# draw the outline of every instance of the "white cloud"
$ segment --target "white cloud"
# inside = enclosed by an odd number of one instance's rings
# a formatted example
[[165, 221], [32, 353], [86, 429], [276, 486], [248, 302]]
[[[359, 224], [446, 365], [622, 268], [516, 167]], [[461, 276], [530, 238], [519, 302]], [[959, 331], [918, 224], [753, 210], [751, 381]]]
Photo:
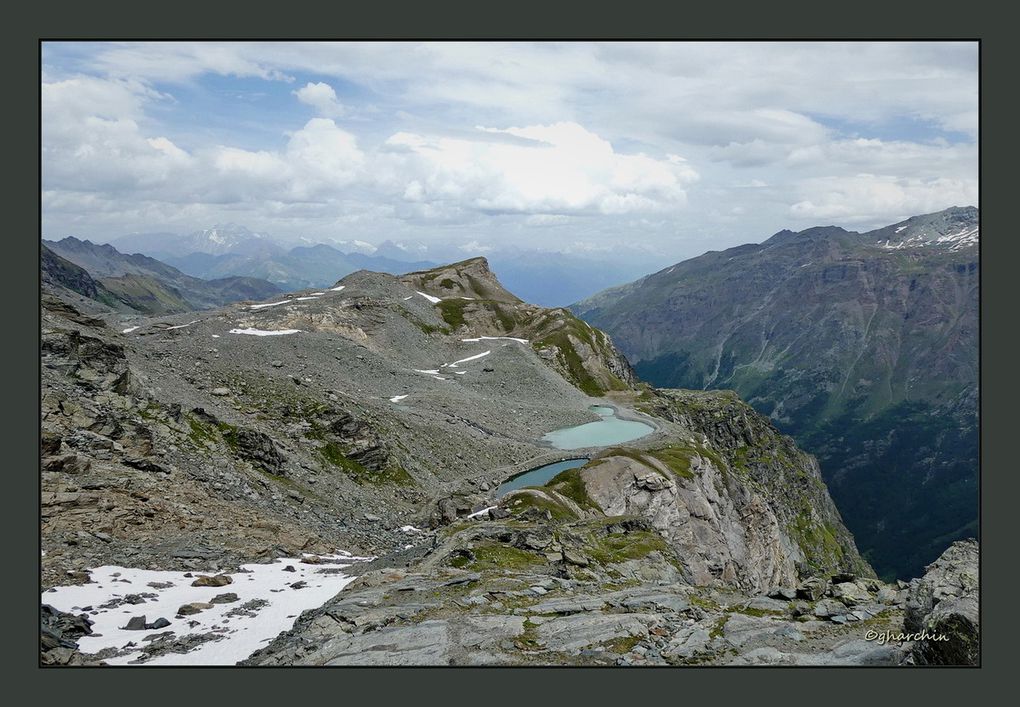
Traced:
[[480, 254], [490, 252], [494, 249], [492, 246], [485, 245], [481, 243], [476, 239], [457, 247], [466, 253], [478, 253]]
[[323, 82], [313, 83], [309, 82], [303, 87], [293, 92], [300, 102], [314, 107], [321, 116], [332, 118], [343, 116], [347, 111], [338, 99], [334, 89], [328, 84]]
[[913, 215], [936, 211], [951, 205], [976, 205], [978, 196], [976, 183], [964, 180], [945, 178], [927, 179], [886, 175], [859, 174], [845, 177], [823, 177], [804, 181], [800, 188], [802, 199], [790, 206], [790, 215], [798, 219], [837, 224], [888, 224]]
[[[460, 207], [485, 211], [525, 213], [598, 212], [607, 214], [680, 208], [686, 203], [685, 187], [698, 179], [697, 171], [684, 162], [616, 152], [610, 143], [575, 122], [561, 122], [552, 124], [504, 128], [481, 128], [476, 140], [398, 132], [387, 139], [388, 158], [394, 165], [393, 178], [404, 184], [403, 197], [409, 201], [439, 204], [454, 202]], [[491, 139], [487, 136], [509, 135], [524, 138], [527, 142], [509, 142]]]
[[[977, 199], [977, 52], [974, 43], [855, 42], [851, 43], [357, 43], [174, 43], [81, 44], [67, 57], [61, 44], [43, 44], [43, 204], [51, 235], [173, 228], [188, 230], [230, 220], [275, 233], [367, 239], [477, 241], [484, 247], [506, 241], [565, 248], [572, 242], [653, 244], [666, 249], [721, 247], [816, 223], [874, 224]], [[214, 109], [189, 105], [207, 75], [296, 82], [288, 87], [272, 86], [245, 105], [256, 109], [276, 100], [266, 118], [256, 111], [224, 129]], [[340, 128], [333, 119], [359, 117]], [[253, 93], [248, 80], [237, 90]]]

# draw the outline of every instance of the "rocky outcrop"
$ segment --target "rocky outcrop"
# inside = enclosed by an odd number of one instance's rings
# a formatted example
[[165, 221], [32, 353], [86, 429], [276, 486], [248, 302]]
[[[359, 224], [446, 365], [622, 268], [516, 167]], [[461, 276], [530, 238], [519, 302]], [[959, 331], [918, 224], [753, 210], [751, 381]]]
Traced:
[[42, 604], [40, 610], [40, 664], [44, 666], [67, 665], [96, 665], [101, 663], [80, 653], [77, 648], [77, 639], [92, 634], [91, 623], [85, 614], [75, 615], [60, 611], [46, 604]]
[[812, 578], [806, 586], [818, 589], [817, 601], [790, 601], [800, 590], [791, 586], [774, 588], [767, 594], [736, 591], [733, 586], [697, 587], [687, 581], [683, 555], [668, 544], [649, 520], [633, 517], [607, 518], [570, 500], [553, 486], [513, 492], [504, 505], [514, 517], [500, 520], [484, 515], [445, 526], [398, 564], [398, 556], [380, 559], [322, 608], [304, 613], [294, 627], [245, 660], [242, 665], [687, 665], [710, 664], [847, 665], [899, 665], [907, 658], [905, 648], [894, 641], [871, 641], [862, 637], [870, 631], [894, 634], [902, 627], [902, 598], [893, 587], [844, 573], [831, 578]]
[[796, 563], [799, 558], [782, 532], [776, 516], [762, 495], [735, 480], [727, 485], [722, 471], [707, 458], [692, 450], [689, 462], [677, 472], [655, 457], [634, 451], [628, 456], [614, 456], [612, 452], [577, 472], [587, 495], [607, 516], [634, 515], [647, 519], [676, 551], [692, 584], [740, 587], [744, 590], [761, 592], [775, 586], [792, 586], [798, 581]]
[[979, 547], [977, 541], [972, 539], [953, 543], [934, 563], [927, 567], [924, 576], [913, 580], [910, 584], [904, 624], [905, 631], [916, 635], [911, 655], [916, 663], [939, 665], [976, 665], [980, 664]]
[[548, 309], [524, 303], [505, 289], [490, 269], [486, 259], [479, 257], [426, 271], [411, 273], [402, 277], [401, 282], [440, 300], [434, 304], [450, 332], [469, 331], [474, 335], [519, 337], [530, 341], [542, 360], [585, 393], [598, 397], [607, 391], [629, 389], [637, 383], [630, 365], [614, 346], [609, 336], [581, 321], [565, 308]]
[[[730, 392], [664, 390], [651, 392], [644, 408], [658, 416], [675, 421], [701, 438], [680, 446], [671, 456], [682, 466], [687, 463], [688, 475], [679, 477], [678, 483], [691, 487], [693, 509], [700, 507], [702, 498], [711, 499], [711, 489], [725, 490], [725, 496], [734, 506], [735, 516], [749, 521], [744, 524], [749, 556], [788, 577], [792, 565], [801, 576], [827, 575], [843, 571], [862, 576], [874, 576], [874, 572], [860, 554], [826, 489], [816, 459], [798, 449], [792, 439], [778, 432], [772, 423]], [[704, 505], [718, 515], [718, 500]]]
[[424, 271], [408, 273], [400, 278], [402, 282], [436, 297], [443, 299], [456, 297], [516, 304], [524, 304], [521, 300], [504, 288], [490, 268], [487, 259], [483, 257], [477, 257]]

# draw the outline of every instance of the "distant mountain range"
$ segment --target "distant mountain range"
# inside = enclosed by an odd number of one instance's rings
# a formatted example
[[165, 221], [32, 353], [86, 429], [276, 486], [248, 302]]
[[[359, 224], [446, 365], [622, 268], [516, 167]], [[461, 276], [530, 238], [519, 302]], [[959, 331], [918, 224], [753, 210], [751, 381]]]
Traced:
[[710, 252], [583, 300], [571, 308], [583, 319], [608, 332], [641, 377], [660, 387], [734, 390], [819, 458], [830, 490], [859, 545], [880, 575], [907, 577], [916, 575], [954, 540], [977, 534], [979, 213], [970, 206], [919, 216], [864, 234], [832, 226], [777, 233], [763, 243]]
[[280, 288], [270, 282], [250, 277], [231, 277], [209, 280], [192, 277], [165, 263], [141, 254], [125, 255], [109, 244], [96, 244], [70, 237], [57, 241], [43, 241], [41, 264], [44, 281], [118, 309], [149, 314], [170, 314], [210, 308], [242, 300], [261, 300], [280, 292]]
[[361, 269], [396, 274], [435, 266], [430, 262], [407, 262], [355, 252], [344, 253], [329, 245], [317, 244], [312, 246], [298, 246], [286, 251], [265, 249], [262, 253], [232, 252], [216, 255], [203, 252], [194, 252], [184, 256], [166, 257], [166, 262], [193, 276], [205, 278], [236, 276], [258, 277], [275, 283], [284, 289], [293, 290], [330, 285], [342, 277]]
[[573, 253], [532, 250], [511, 246], [495, 248], [485, 246], [477, 250], [453, 243], [425, 244], [420, 242], [387, 240], [377, 245], [354, 239], [319, 242], [306, 238], [286, 241], [229, 222], [186, 234], [159, 232], [130, 234], [113, 239], [109, 243], [122, 253], [142, 253], [170, 265], [191, 276], [206, 279], [233, 277], [251, 277], [267, 280], [286, 290], [324, 287], [344, 276], [361, 269], [398, 275], [436, 267], [437, 263], [455, 261], [484, 252], [493, 268], [507, 285], [527, 301], [549, 307], [566, 306], [606, 288], [632, 280], [648, 272], [657, 262], [652, 255], [626, 252]]

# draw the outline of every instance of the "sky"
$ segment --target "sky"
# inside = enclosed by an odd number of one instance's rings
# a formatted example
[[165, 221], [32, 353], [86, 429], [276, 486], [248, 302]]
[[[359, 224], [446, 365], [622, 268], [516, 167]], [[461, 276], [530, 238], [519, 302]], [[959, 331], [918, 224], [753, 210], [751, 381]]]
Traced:
[[45, 42], [41, 56], [43, 237], [78, 236], [102, 243], [132, 232], [188, 232], [232, 222], [287, 240], [405, 241], [481, 254], [508, 247], [576, 253], [636, 252], [676, 259], [766, 238], [779, 230], [832, 224], [862, 231], [951, 206], [978, 205], [978, 50], [976, 42], [371, 43], [168, 43]]

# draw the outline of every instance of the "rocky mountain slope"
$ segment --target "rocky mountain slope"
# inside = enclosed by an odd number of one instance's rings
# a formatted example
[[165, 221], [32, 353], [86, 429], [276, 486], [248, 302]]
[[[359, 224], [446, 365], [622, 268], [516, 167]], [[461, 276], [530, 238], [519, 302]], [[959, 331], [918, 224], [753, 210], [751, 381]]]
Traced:
[[953, 540], [977, 533], [978, 213], [975, 208], [952, 208], [862, 234], [831, 226], [777, 234], [766, 241], [711, 253], [668, 267], [631, 284], [605, 291], [572, 307], [577, 315], [610, 333], [642, 378], [660, 386], [733, 390], [819, 458], [827, 483], [858, 542], [881, 574], [888, 576], [914, 577]]
[[[68, 237], [56, 242], [44, 241], [42, 246], [44, 266], [47, 262], [51, 276], [57, 272], [54, 268], [55, 256], [84, 270], [101, 286], [95, 296], [85, 294], [85, 290], [69, 287], [74, 291], [116, 308], [126, 308], [146, 314], [171, 314], [209, 308], [245, 299], [263, 299], [280, 291], [276, 286], [266, 281], [248, 277], [233, 277], [211, 280], [204, 280], [186, 275], [175, 268], [157, 260], [141, 254], [125, 255], [110, 245], [101, 245]], [[66, 266], [62, 266], [66, 277], [69, 273]]]
[[[358, 271], [329, 288], [172, 317], [128, 318], [87, 299], [88, 312], [44, 287], [41, 329], [42, 601], [80, 618], [44, 610], [46, 662], [62, 664], [130, 658], [141, 663], [232, 640], [233, 624], [199, 632], [201, 615], [238, 598], [254, 563], [301, 557], [294, 581], [229, 611], [230, 621], [259, 621], [267, 607], [283, 607], [320, 576], [353, 571], [360, 578], [248, 661], [272, 664], [477, 662], [559, 664], [737, 662], [898, 663], [909, 658], [900, 644], [879, 648], [856, 637], [865, 626], [901, 627], [906, 594], [875, 579], [827, 495], [816, 464], [755, 411], [724, 393], [657, 391], [634, 385], [611, 340], [560, 310], [541, 310], [516, 300], [477, 259], [405, 277]], [[624, 446], [559, 451], [541, 439], [552, 430], [599, 419], [589, 408], [595, 402], [614, 406], [618, 415], [645, 421], [651, 433]], [[113, 610], [139, 630], [159, 631], [84, 657], [69, 647], [67, 635], [81, 640]], [[154, 621], [152, 607], [176, 580], [127, 587], [142, 569], [180, 573], [214, 601], [193, 601]], [[569, 456], [590, 460], [540, 486], [497, 496], [496, 486], [518, 472]], [[92, 581], [113, 591], [102, 604], [61, 604], [62, 588]], [[341, 569], [329, 565], [338, 549], [377, 559]], [[584, 392], [588, 380], [617, 382], [598, 399]]]

